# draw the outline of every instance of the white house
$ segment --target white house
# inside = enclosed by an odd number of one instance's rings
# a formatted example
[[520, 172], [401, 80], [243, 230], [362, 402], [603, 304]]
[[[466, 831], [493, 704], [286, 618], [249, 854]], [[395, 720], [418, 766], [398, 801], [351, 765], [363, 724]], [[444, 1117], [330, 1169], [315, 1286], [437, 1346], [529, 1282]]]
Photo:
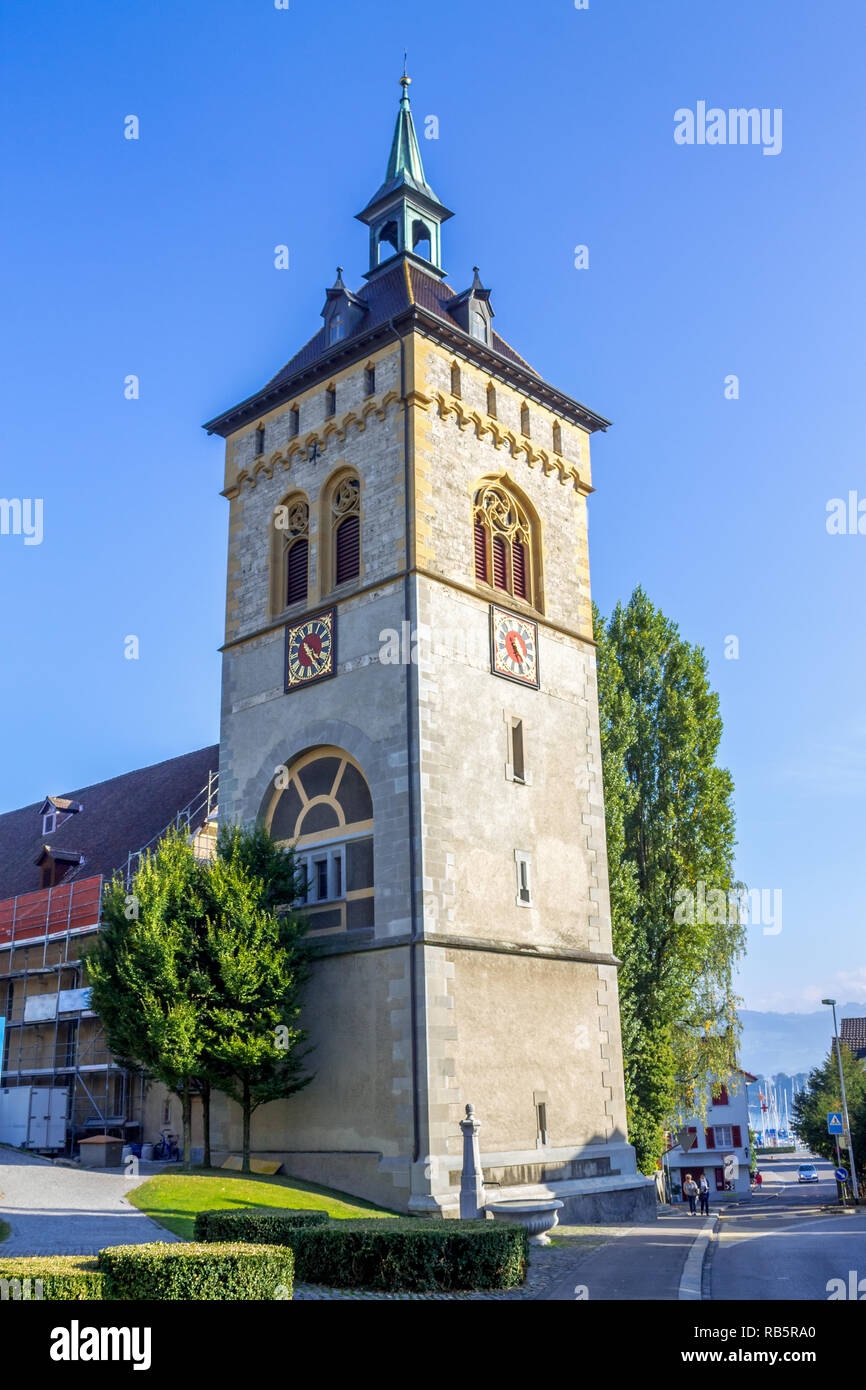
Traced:
[[677, 1132], [671, 1136], [671, 1147], [665, 1155], [664, 1163], [669, 1172], [674, 1201], [682, 1200], [682, 1184], [687, 1172], [697, 1181], [705, 1174], [710, 1186], [711, 1200], [750, 1193], [750, 1160], [747, 1085], [757, 1079], [738, 1067], [712, 1096], [704, 1119], [694, 1116]]

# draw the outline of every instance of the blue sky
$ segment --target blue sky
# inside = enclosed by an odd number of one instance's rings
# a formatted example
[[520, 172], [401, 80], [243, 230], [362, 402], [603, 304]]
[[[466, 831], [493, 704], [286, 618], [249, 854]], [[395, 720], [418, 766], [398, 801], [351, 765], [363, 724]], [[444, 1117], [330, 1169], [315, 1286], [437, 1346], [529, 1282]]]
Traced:
[[[366, 268], [366, 231], [352, 219], [381, 181], [393, 126], [403, 48], [408, 47], [415, 117], [438, 116], [439, 140], [421, 140], [429, 181], [456, 215], [444, 231], [449, 284], [464, 289], [477, 262], [492, 289], [497, 328], [551, 381], [615, 422], [594, 444], [591, 554], [594, 595], [605, 612], [640, 582], [690, 640], [705, 646], [725, 717], [724, 759], [735, 777], [741, 878], [784, 897], [781, 933], [752, 929], [740, 987], [750, 1007], [810, 1009], [824, 992], [866, 1001], [861, 885], [866, 797], [863, 595], [866, 535], [827, 535], [826, 502], [854, 490], [865, 499], [863, 395], [863, 6], [848, 0], [825, 6], [734, 0], [723, 6], [570, 0], [355, 4], [340, 0], [210, 0], [116, 5], [6, 0], [3, 10], [4, 311], [1, 496], [45, 499], [43, 544], [0, 535], [2, 622], [0, 810], [13, 807], [217, 740], [227, 506], [221, 497], [221, 447], [199, 425], [262, 384], [313, 331], [337, 262], [356, 286]], [[783, 109], [782, 153], [767, 157], [758, 146], [678, 146], [673, 139], [675, 110], [708, 106]], [[291, 269], [274, 270], [273, 247], [289, 245]], [[141, 139], [123, 140], [126, 115], [140, 117]], [[140, 376], [140, 400], [124, 400], [124, 377]], [[123, 659], [126, 635], [140, 637], [140, 660]], [[589, 246], [589, 269], [574, 269], [575, 245]], [[724, 399], [727, 375], [739, 376], [740, 399]], [[725, 660], [727, 636], [739, 638], [739, 659]]]

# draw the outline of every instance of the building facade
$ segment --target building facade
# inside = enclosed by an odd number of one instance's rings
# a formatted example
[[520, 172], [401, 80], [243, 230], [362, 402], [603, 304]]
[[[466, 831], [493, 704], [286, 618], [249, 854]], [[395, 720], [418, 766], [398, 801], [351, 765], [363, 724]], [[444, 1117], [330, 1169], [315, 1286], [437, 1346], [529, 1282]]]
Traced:
[[[314, 1045], [312, 1085], [289, 1101], [263, 1107], [252, 1120], [255, 1152], [281, 1156], [286, 1170], [410, 1212], [456, 1215], [464, 1105], [477, 1108], [484, 1173], [492, 1191], [556, 1190], [574, 1218], [625, 1218], [654, 1211], [654, 1185], [637, 1174], [626, 1128], [615, 957], [612, 953], [587, 537], [591, 435], [609, 422], [548, 384], [494, 329], [492, 297], [478, 274], [461, 294], [444, 285], [441, 228], [451, 214], [425, 179], [405, 77], [386, 179], [359, 217], [369, 229], [370, 267], [357, 294], [338, 277], [326, 294], [322, 328], [264, 388], [205, 427], [225, 439], [225, 494], [230, 510], [220, 758], [220, 819], [246, 821], [258, 817], [305, 862], [316, 965], [304, 1012]], [[218, 1097], [214, 1109], [214, 1148], [240, 1148], [240, 1112]]]
[[757, 1079], [750, 1074], [738, 1069], [709, 1096], [705, 1117], [693, 1116], [683, 1126], [665, 1157], [673, 1200], [682, 1200], [682, 1184], [688, 1172], [697, 1182], [702, 1175], [707, 1178], [712, 1199], [749, 1195], [751, 1188], [750, 1168], [751, 1156], [747, 1086]]

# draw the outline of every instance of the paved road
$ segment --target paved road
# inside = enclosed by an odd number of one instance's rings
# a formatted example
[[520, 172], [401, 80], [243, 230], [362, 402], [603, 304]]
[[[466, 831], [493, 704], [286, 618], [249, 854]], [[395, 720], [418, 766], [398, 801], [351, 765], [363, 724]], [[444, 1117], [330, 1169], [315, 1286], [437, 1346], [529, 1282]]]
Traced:
[[717, 1240], [709, 1262], [709, 1287], [712, 1300], [764, 1301], [771, 1300], [827, 1300], [829, 1281], [842, 1278], [847, 1288], [851, 1271], [866, 1282], [866, 1210], [844, 1215], [823, 1213], [820, 1208], [837, 1200], [832, 1164], [816, 1159], [820, 1180], [818, 1184], [797, 1184], [797, 1167], [803, 1156], [781, 1158], [761, 1165], [764, 1182], [760, 1196], [754, 1195], [748, 1208], [734, 1208], [728, 1213], [722, 1212]]
[[49, 1254], [92, 1254], [107, 1246], [155, 1241], [173, 1241], [177, 1238], [142, 1214], [126, 1200], [129, 1192], [141, 1181], [113, 1173], [62, 1168], [19, 1151], [0, 1147], [0, 1216], [12, 1227], [12, 1235], [0, 1244], [0, 1259], [8, 1255]]

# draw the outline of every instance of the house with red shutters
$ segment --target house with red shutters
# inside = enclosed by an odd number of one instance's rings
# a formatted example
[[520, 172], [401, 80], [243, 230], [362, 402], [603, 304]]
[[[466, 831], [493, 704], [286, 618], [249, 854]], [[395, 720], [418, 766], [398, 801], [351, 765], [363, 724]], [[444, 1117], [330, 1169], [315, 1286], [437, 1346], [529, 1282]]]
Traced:
[[705, 1115], [692, 1117], [679, 1129], [671, 1133], [664, 1161], [674, 1201], [682, 1200], [682, 1184], [688, 1172], [696, 1182], [704, 1175], [709, 1182], [711, 1201], [750, 1194], [750, 1151], [747, 1086], [757, 1078], [737, 1067], [731, 1073], [724, 1084], [720, 1083], [709, 1099]]

